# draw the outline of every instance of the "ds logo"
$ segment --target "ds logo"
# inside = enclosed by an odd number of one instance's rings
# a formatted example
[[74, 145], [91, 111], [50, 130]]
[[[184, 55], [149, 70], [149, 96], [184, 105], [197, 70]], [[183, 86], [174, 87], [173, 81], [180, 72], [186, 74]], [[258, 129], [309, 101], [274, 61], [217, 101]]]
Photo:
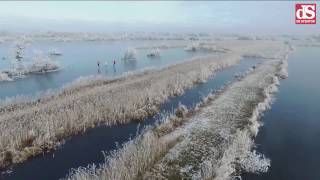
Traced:
[[316, 24], [316, 4], [296, 4], [295, 9], [295, 23], [298, 24]]

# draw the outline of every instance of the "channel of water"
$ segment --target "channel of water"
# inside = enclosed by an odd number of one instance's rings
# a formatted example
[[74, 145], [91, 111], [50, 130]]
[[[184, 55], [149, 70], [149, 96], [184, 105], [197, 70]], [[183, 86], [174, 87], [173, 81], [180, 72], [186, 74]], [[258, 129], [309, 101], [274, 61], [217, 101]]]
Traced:
[[320, 49], [315, 47], [298, 47], [296, 51], [290, 55], [288, 60], [289, 68], [288, 66], [289, 75], [288, 79], [282, 80], [279, 88], [279, 92], [275, 95], [276, 99], [270, 111], [267, 111], [261, 120], [265, 125], [261, 127], [256, 140], [257, 150], [271, 160], [271, 167], [267, 173], [255, 174], [243, 174], [242, 179], [245, 180], [320, 180], [320, 154], [320, 145], [319, 141], [320, 137], [320, 120], [319, 116], [320, 110], [320, 83], [319, 79], [320, 75], [320, 63], [319, 59], [320, 55]]

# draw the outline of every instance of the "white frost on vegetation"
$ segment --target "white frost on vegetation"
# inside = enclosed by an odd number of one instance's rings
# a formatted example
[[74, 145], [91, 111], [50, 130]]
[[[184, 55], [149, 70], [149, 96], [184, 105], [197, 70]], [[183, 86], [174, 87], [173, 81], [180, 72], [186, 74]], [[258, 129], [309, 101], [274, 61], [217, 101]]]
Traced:
[[57, 62], [52, 60], [49, 56], [44, 56], [40, 51], [35, 54], [34, 60], [30, 63], [31, 62], [25, 63], [23, 58], [22, 55], [18, 54], [19, 59], [15, 58], [12, 58], [11, 62], [14, 67], [10, 69], [0, 71], [0, 82], [3, 81], [12, 81], [16, 79], [25, 77], [28, 75], [38, 73], [36, 74], [42, 73], [46, 73], [53, 72], [61, 70], [62, 66]]
[[[72, 180], [96, 180], [103, 179], [118, 180], [116, 179], [130, 180], [134, 178], [141, 178], [144, 173], [155, 163], [157, 159], [169, 149], [171, 145], [177, 141], [177, 138], [162, 138], [171, 132], [176, 128], [180, 126], [189, 118], [186, 117], [192, 115], [196, 111], [187, 109], [185, 105], [179, 104], [178, 108], [174, 112], [174, 114], [169, 114], [164, 116], [159, 120], [159, 124], [152, 128], [146, 127], [140, 135], [133, 139], [127, 142], [118, 149], [113, 151], [109, 154], [108, 152], [103, 152], [106, 161], [98, 166], [94, 164], [84, 167], [80, 167], [76, 169], [72, 169], [65, 179]], [[206, 101], [202, 101], [197, 105], [202, 106], [215, 98], [220, 92], [211, 93], [206, 97]]]
[[[226, 87], [224, 91], [218, 91], [214, 94], [210, 94], [201, 101], [193, 110], [189, 110], [184, 106], [180, 104], [176, 110], [175, 115], [171, 115], [161, 121], [159, 125], [125, 144], [122, 148], [114, 152], [106, 158], [106, 162], [98, 168], [95, 166], [73, 170], [67, 178], [70, 180], [107, 179], [164, 179], [173, 178], [180, 179], [184, 178], [191, 179], [207, 180], [212, 179], [220, 180], [235, 179], [241, 171], [256, 173], [267, 172], [271, 161], [255, 151], [253, 139], [255, 133], [252, 128], [259, 117], [269, 106], [272, 101], [271, 95], [276, 92], [279, 81], [275, 75], [278, 70], [279, 63], [273, 62], [266, 62], [255, 70], [251, 70], [248, 74], [239, 81]], [[253, 106], [249, 103], [256, 100], [257, 104]]]
[[209, 179], [213, 178], [216, 180], [225, 180], [232, 179], [237, 176], [237, 168], [241, 168], [242, 171], [256, 173], [267, 172], [270, 165], [270, 160], [265, 158], [263, 155], [259, 154], [255, 151], [252, 151], [252, 147], [255, 145], [251, 137], [247, 131], [237, 131], [233, 138], [235, 138], [229, 141], [232, 142], [229, 146], [224, 152], [221, 159], [217, 161], [215, 158], [213, 162], [206, 162], [207, 167], [202, 167], [203, 169], [201, 179]]
[[176, 178], [209, 179], [231, 179], [244, 171], [257, 173], [262, 172], [266, 172], [270, 164], [270, 160], [266, 159], [263, 155], [259, 154], [253, 150], [254, 144], [252, 139], [256, 134], [260, 125], [258, 119], [264, 111], [268, 109], [272, 100], [272, 94], [277, 91], [278, 78], [275, 76], [279, 70], [280, 61], [267, 61], [251, 72], [237, 83], [233, 84], [217, 99], [210, 104], [191, 119], [189, 123], [184, 126], [183, 131], [180, 130], [183, 140], [176, 145], [147, 173], [146, 178], [150, 177], [159, 176], [167, 178], [172, 178], [174, 173]]
[[285, 60], [284, 59], [281, 63], [279, 75], [280, 78], [285, 79], [288, 77], [288, 62]]
[[[116, 79], [98, 79], [84, 85], [70, 86], [58, 94], [51, 95], [43, 99], [41, 98], [33, 101], [6, 105], [0, 107], [0, 167], [4, 167], [14, 163], [23, 162], [28, 158], [54, 148], [58, 146], [65, 138], [85, 131], [100, 124], [112, 125], [119, 123], [126, 123], [133, 120], [141, 120], [145, 117], [158, 112], [159, 105], [165, 101], [168, 97], [178, 95], [184, 92], [185, 89], [192, 87], [194, 83], [204, 82], [210, 76], [220, 69], [236, 64], [239, 60], [242, 50], [235, 51], [238, 47], [231, 47], [233, 53], [225, 54], [221, 57], [212, 56], [197, 58], [190, 61], [168, 67], [161, 70], [149, 71]], [[229, 88], [237, 90], [239, 88], [241, 92], [235, 91], [231, 91], [231, 97], [225, 97], [213, 107], [220, 109], [216, 114], [214, 112], [215, 117], [223, 117], [222, 121], [214, 121], [211, 125], [205, 116], [210, 117], [213, 113], [209, 111], [204, 113], [203, 117], [198, 118], [194, 121], [196, 126], [190, 125], [191, 129], [187, 128], [174, 129], [184, 123], [178, 117], [174, 126], [171, 133], [163, 139], [167, 142], [182, 136], [182, 134], [191, 132], [192, 127], [199, 127], [200, 132], [207, 129], [206, 133], [213, 133], [219, 134], [214, 141], [225, 141], [226, 137], [221, 139], [220, 135], [230, 134], [231, 130], [227, 127], [243, 126], [243, 121], [234, 122], [225, 120], [240, 120], [235, 118], [239, 106], [243, 97], [242, 94], [250, 96], [256, 90], [249, 85], [260, 84], [255, 81], [244, 85], [244, 88], [238, 87]], [[246, 51], [255, 51], [258, 46], [252, 44], [249, 46], [245, 46]], [[222, 125], [222, 128], [218, 128], [213, 132], [212, 129], [217, 125]], [[189, 165], [185, 165], [184, 171], [191, 170]], [[209, 154], [216, 151], [208, 151], [205, 146], [205, 153], [209, 152]], [[206, 137], [200, 134], [201, 139], [206, 141]], [[258, 48], [268, 47], [271, 44], [267, 44]], [[225, 114], [226, 110], [231, 111], [231, 114]], [[246, 82], [246, 78], [238, 82]], [[247, 112], [251, 107], [247, 109], [241, 109]], [[197, 147], [201, 150], [202, 146]]]
[[[206, 161], [202, 166], [202, 179], [209, 179], [213, 178], [217, 180], [223, 180], [232, 179], [238, 176], [237, 168], [240, 168], [242, 171], [254, 173], [267, 172], [270, 165], [270, 160], [266, 158], [261, 154], [257, 153], [254, 149], [252, 152], [252, 148], [254, 148], [254, 143], [252, 137], [257, 135], [260, 124], [258, 120], [261, 115], [265, 110], [269, 109], [272, 102], [272, 95], [277, 91], [277, 87], [279, 84], [279, 80], [277, 76], [273, 76], [272, 83], [263, 90], [264, 100], [257, 105], [254, 109], [251, 118], [248, 120], [252, 123], [249, 127], [250, 131], [245, 130], [243, 131], [237, 131], [235, 138], [230, 142], [234, 142], [224, 152], [222, 157], [220, 161], [213, 159], [210, 161]], [[280, 71], [286, 71], [287, 66], [283, 66], [283, 63], [287, 60], [283, 60], [280, 64]]]
[[132, 48], [128, 48], [124, 54], [123, 59], [126, 60], [136, 60], [137, 58], [137, 53], [136, 49]]
[[13, 79], [9, 77], [7, 73], [0, 72], [0, 82], [3, 81], [13, 81]]
[[73, 180], [98, 180], [102, 179], [115, 180], [130, 180], [140, 175], [150, 167], [160, 155], [162, 153], [167, 149], [168, 143], [163, 142], [151, 131], [150, 131], [138, 136], [134, 139], [126, 143], [119, 149], [114, 151], [109, 155], [105, 151], [105, 163], [98, 168], [94, 165], [89, 166], [86, 168], [80, 168], [72, 170], [66, 179]]

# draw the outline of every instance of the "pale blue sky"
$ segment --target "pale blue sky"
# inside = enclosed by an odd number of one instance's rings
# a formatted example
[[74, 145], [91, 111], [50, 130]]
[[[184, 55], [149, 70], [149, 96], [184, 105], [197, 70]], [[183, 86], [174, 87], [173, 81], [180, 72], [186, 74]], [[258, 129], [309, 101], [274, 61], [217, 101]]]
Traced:
[[312, 32], [316, 28], [320, 29], [318, 25], [312, 27], [308, 26], [298, 26], [294, 24], [294, 6], [295, 2], [256, 2], [252, 1], [246, 2], [207, 2], [195, 1], [197, 2], [179, 1], [175, 2], [171, 1], [141, 1], [135, 2], [131, 1], [127, 2], [123, 1], [118, 2], [102, 1], [47, 1], [41, 2], [37, 1], [33, 2], [5, 1], [7, 2], [0, 2], [0, 30], [31, 31], [42, 30], [63, 31], [128, 31], [132, 30], [147, 31], [205, 31], [228, 32], [251, 32], [274, 33], [274, 31], [282, 33], [289, 32], [287, 33]]

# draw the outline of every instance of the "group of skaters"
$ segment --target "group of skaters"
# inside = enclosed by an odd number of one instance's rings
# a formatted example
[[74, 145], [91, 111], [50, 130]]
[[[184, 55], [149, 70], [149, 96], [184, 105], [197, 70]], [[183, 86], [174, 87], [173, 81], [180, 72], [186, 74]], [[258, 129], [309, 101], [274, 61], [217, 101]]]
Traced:
[[[113, 72], [116, 73], [116, 60], [115, 59], [112, 61], [113, 65]], [[97, 68], [98, 66], [97, 73], [100, 74], [101, 73], [100, 68], [101, 62], [99, 61], [97, 61]], [[108, 71], [107, 68], [108, 64], [106, 61], [104, 65], [105, 65], [105, 71], [107, 72]]]
[[[116, 60], [114, 58], [113, 62], [113, 66], [117, 65], [116, 64]], [[97, 65], [99, 69], [100, 66], [100, 61], [97, 61]], [[107, 66], [107, 62], [105, 62], [105, 66]]]

